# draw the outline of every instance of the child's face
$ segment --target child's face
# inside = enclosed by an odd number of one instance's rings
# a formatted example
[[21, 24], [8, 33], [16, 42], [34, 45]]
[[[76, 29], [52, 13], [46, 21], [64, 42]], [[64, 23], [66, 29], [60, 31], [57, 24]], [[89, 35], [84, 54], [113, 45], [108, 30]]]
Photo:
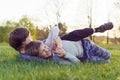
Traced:
[[39, 56], [43, 58], [48, 58], [52, 56], [52, 53], [49, 47], [42, 42], [41, 41], [41, 45], [39, 49], [40, 49]]

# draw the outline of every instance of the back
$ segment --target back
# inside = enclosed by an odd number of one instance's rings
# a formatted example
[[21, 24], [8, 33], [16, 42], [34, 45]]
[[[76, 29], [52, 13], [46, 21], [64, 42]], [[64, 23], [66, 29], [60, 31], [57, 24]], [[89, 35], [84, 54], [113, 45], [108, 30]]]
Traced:
[[68, 53], [70, 54], [77, 57], [79, 56], [80, 58], [83, 54], [83, 49], [81, 41], [74, 41], [62, 40], [62, 45], [66, 52], [70, 52]]

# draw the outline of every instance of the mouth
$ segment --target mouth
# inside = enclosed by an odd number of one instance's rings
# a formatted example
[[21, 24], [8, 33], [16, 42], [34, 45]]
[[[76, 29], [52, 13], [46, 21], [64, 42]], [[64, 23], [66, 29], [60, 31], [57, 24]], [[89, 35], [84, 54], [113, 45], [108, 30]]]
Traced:
[[49, 56], [52, 54], [50, 50], [47, 52], [48, 57]]

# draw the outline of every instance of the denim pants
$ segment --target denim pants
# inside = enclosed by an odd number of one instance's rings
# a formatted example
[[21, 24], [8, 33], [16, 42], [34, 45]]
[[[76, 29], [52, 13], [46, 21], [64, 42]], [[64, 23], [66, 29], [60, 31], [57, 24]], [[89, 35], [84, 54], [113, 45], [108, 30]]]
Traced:
[[86, 39], [82, 39], [84, 40], [81, 40], [83, 44], [84, 53], [83, 58], [84, 61], [85, 59], [88, 60], [97, 62], [102, 61], [109, 61], [110, 55], [110, 53], [105, 49], [101, 47], [100, 47], [92, 42], [92, 41]]

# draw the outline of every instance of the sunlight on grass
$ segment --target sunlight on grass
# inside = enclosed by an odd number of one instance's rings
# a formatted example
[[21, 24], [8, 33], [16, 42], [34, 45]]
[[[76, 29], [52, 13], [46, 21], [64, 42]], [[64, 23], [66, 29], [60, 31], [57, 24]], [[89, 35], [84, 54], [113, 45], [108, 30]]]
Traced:
[[107, 49], [111, 54], [111, 62], [109, 63], [96, 63], [92, 62], [78, 63], [70, 65], [57, 64], [57, 63], [49, 61], [47, 62], [40, 62], [32, 60], [31, 61], [27, 60], [24, 60], [20, 58], [17, 54], [18, 53], [7, 44], [1, 44], [0, 42], [0, 76], [0, 80], [120, 80], [120, 58], [120, 46], [118, 45], [99, 45]]

